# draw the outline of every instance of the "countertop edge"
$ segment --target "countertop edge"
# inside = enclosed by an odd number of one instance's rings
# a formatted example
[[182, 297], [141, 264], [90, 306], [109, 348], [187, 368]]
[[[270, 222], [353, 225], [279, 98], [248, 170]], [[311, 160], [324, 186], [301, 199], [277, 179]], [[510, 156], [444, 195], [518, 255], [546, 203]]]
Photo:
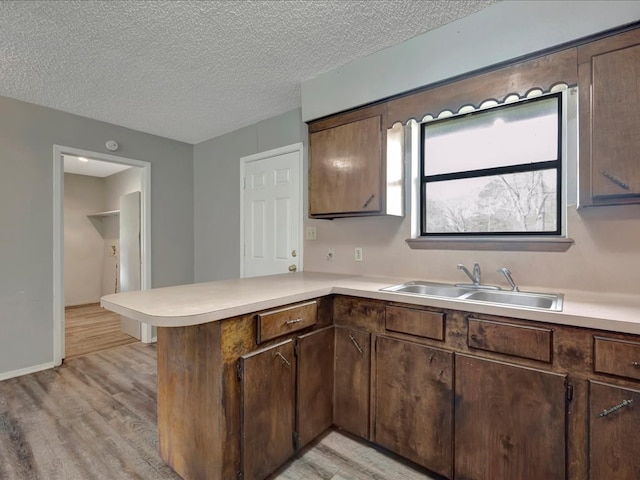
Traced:
[[[170, 301], [166, 300], [168, 291], [175, 296], [192, 291], [189, 285], [121, 294], [111, 294], [101, 299], [101, 307], [135, 320], [158, 327], [187, 327], [221, 320], [333, 294], [345, 295], [420, 306], [446, 309], [562, 325], [596, 329], [621, 333], [640, 334], [640, 304], [625, 304], [621, 305], [587, 302], [577, 296], [565, 295], [563, 312], [549, 311], [517, 307], [492, 305], [474, 301], [419, 296], [379, 290], [390, 285], [397, 279], [342, 275], [321, 275], [301, 272], [276, 276], [269, 280], [281, 281], [291, 288], [277, 288], [272, 292], [235, 292], [240, 282], [264, 282], [265, 276], [261, 280], [241, 279], [228, 282], [231, 297], [231, 291], [237, 296], [231, 300], [226, 297], [219, 307], [208, 295], [204, 304], [192, 309], [190, 304], [169, 308]], [[213, 293], [218, 295], [225, 293], [225, 281], [210, 283], [220, 290]], [[204, 293], [197, 292], [194, 302]], [[194, 284], [193, 291], [204, 284]], [[167, 312], [163, 311], [162, 301]]]

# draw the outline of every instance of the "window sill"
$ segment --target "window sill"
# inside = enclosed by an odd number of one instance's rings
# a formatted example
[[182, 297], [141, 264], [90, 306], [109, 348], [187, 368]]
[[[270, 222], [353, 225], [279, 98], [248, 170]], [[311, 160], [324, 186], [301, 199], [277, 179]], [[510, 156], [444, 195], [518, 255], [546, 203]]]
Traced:
[[528, 251], [551, 252], [565, 252], [574, 244], [574, 240], [569, 238], [483, 238], [459, 238], [451, 237], [429, 238], [420, 237], [422, 238], [412, 238], [405, 240], [411, 249], [458, 250], [491, 251]]

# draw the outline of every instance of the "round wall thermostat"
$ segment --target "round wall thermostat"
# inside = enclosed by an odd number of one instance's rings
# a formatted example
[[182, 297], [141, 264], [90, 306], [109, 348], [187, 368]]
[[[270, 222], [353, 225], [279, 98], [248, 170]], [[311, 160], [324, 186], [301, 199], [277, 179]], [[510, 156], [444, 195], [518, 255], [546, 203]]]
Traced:
[[115, 151], [117, 150], [119, 146], [117, 142], [113, 140], [110, 140], [106, 142], [106, 148], [111, 151]]

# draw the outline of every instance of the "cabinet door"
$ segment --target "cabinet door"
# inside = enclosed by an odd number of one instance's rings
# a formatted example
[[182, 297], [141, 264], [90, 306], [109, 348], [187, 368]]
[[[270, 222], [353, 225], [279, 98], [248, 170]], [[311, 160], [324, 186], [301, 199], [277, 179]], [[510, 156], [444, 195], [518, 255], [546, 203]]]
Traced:
[[376, 360], [376, 396], [374, 442], [448, 478], [452, 477], [453, 403], [453, 353], [387, 337], [377, 337], [375, 350]]
[[580, 126], [580, 159], [585, 175], [581, 175], [581, 202], [585, 204], [601, 205], [627, 203], [640, 203], [640, 158], [638, 154], [640, 147], [640, 115], [640, 35], [639, 31], [632, 31], [585, 45], [579, 48]]
[[370, 333], [336, 327], [335, 336], [334, 425], [365, 439], [369, 439], [370, 375]]
[[330, 327], [298, 337], [298, 383], [297, 428], [299, 448], [304, 447], [333, 424], [333, 393], [334, 371], [334, 327]]
[[242, 370], [241, 385], [241, 463], [244, 480], [262, 480], [276, 469], [294, 453], [293, 435], [294, 431], [296, 365], [293, 341], [289, 340], [274, 346], [241, 357], [240, 362]]
[[530, 480], [560, 480], [565, 478], [566, 376], [544, 371], [456, 354], [455, 365], [455, 437], [456, 441], [455, 458], [455, 478], [461, 480], [484, 480], [507, 479]]
[[589, 418], [590, 440], [590, 480], [633, 479], [640, 479], [640, 391], [618, 387], [597, 382], [590, 382]]
[[381, 211], [383, 178], [382, 165], [382, 117], [378, 115], [309, 134], [310, 153], [309, 168], [309, 203], [310, 215], [361, 213], [373, 213]]

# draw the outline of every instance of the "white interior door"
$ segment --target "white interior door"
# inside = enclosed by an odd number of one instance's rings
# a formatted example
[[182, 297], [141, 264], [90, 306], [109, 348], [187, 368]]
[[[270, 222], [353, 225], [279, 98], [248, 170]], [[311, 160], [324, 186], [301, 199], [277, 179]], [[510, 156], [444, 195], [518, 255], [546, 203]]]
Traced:
[[242, 261], [242, 277], [250, 277], [283, 273], [302, 270], [302, 221], [301, 217], [302, 203], [301, 178], [302, 144], [295, 145], [243, 158], [243, 210]]
[[[140, 243], [141, 225], [140, 192], [134, 192], [120, 197], [119, 233], [120, 253], [120, 292], [141, 290], [141, 248]], [[137, 339], [141, 339], [141, 326], [140, 322], [121, 316], [121, 330]]]

